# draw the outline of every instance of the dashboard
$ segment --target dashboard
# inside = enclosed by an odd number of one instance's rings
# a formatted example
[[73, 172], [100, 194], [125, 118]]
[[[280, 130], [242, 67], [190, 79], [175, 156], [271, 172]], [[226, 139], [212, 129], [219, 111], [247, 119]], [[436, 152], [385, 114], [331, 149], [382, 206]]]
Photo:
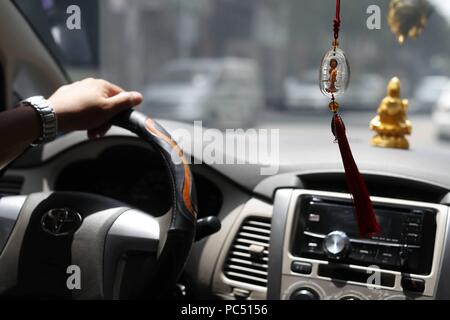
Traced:
[[[261, 178], [258, 165], [229, 166], [198, 164], [191, 166], [197, 189], [200, 217], [215, 216], [221, 220], [222, 230], [194, 244], [181, 281], [185, 284], [188, 296], [192, 298], [312, 300], [323, 299], [353, 300], [364, 299], [450, 299], [450, 291], [447, 287], [450, 264], [449, 196], [450, 182], [445, 173], [438, 175], [431, 169], [432, 161], [407, 175], [408, 167], [415, 165], [412, 160], [394, 175], [395, 165], [386, 166], [383, 171], [376, 161], [369, 163], [362, 162], [362, 167], [383, 233], [377, 238], [359, 239], [354, 221], [350, 197], [347, 193], [344, 173], [333, 165], [317, 160], [314, 168], [311, 155], [296, 159], [297, 165], [292, 167], [290, 155], [280, 166], [280, 174]], [[81, 133], [69, 134], [47, 145], [37, 154], [14, 164], [3, 179], [0, 188], [17, 186], [17, 193], [25, 194], [51, 190], [87, 192], [107, 196], [127, 203], [155, 216], [162, 215], [170, 206], [171, 201], [165, 169], [154, 150], [134, 136], [115, 127], [106, 138], [90, 141]], [[183, 126], [177, 122], [161, 122], [171, 132], [171, 126]], [[380, 151], [391, 156], [404, 157], [403, 153]], [[319, 151], [313, 158], [320, 159], [324, 154]]]

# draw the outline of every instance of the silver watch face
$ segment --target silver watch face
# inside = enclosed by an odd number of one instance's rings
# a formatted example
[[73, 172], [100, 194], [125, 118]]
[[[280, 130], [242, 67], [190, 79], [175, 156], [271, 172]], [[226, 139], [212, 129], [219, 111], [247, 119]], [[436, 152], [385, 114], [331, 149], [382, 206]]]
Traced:
[[46, 101], [44, 97], [42, 96], [33, 96], [35, 97], [31, 97], [25, 100], [25, 101], [30, 103], [33, 104], [40, 104]]

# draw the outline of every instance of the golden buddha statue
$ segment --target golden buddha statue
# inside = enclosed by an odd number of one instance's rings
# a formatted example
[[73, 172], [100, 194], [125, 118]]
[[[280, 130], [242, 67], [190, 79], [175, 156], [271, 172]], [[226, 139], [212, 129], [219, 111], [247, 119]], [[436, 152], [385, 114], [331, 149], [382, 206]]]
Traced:
[[412, 130], [411, 122], [407, 119], [408, 101], [405, 99], [401, 100], [401, 85], [400, 81], [396, 76], [388, 83], [387, 96], [382, 101], [378, 109], [378, 115], [370, 122], [370, 129], [376, 132], [376, 135], [371, 139], [372, 145], [379, 147], [394, 148], [408, 149], [409, 145], [408, 141], [405, 137], [405, 135], [410, 135]]

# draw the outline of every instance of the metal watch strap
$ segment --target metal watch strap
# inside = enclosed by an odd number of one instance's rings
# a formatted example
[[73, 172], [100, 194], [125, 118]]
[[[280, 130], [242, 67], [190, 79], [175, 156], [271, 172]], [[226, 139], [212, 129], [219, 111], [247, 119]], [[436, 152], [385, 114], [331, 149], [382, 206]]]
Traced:
[[48, 101], [44, 97], [40, 96], [37, 96], [26, 99], [23, 103], [34, 108], [40, 116], [42, 121], [42, 134], [36, 141], [32, 143], [32, 146], [37, 146], [47, 142], [53, 141], [56, 137], [57, 133], [57, 118], [53, 108]]

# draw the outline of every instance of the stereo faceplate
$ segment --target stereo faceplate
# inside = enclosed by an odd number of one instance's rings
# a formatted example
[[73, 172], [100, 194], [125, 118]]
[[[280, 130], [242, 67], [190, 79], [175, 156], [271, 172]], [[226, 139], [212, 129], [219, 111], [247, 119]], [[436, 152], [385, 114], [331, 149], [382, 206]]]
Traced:
[[[287, 298], [292, 288], [298, 289], [296, 284], [305, 283], [326, 284], [321, 286], [320, 299], [335, 298], [343, 292], [361, 292], [365, 296], [379, 297], [384, 299], [404, 297], [418, 299], [435, 297], [441, 261], [441, 251], [443, 247], [448, 207], [441, 205], [385, 198], [372, 197], [377, 213], [384, 209], [385, 215], [380, 222], [384, 230], [379, 238], [362, 239], [358, 237], [349, 194], [302, 190], [294, 190], [291, 195], [287, 215], [282, 260], [282, 275], [280, 293], [282, 298]], [[323, 253], [323, 243], [328, 231], [341, 231], [348, 235], [350, 242], [350, 251], [344, 259], [333, 259]], [[322, 216], [321, 211], [307, 211], [309, 206], [302, 206], [302, 200], [307, 199], [313, 202], [324, 198], [338, 202], [351, 213], [345, 219], [334, 210]], [[411, 218], [421, 217], [419, 232], [420, 241], [406, 239], [403, 224], [409, 225]], [[405, 250], [412, 250], [409, 256], [415, 258], [405, 265], [401, 260]], [[313, 224], [322, 221], [320, 226]], [[375, 294], [370, 294], [373, 290], [377, 290]]]
[[[392, 204], [374, 202], [374, 209], [381, 228], [381, 234], [370, 238], [362, 239], [358, 236], [358, 229], [351, 200], [314, 195], [304, 195], [299, 197], [295, 214], [293, 235], [290, 242], [291, 252], [294, 256], [334, 262], [338, 259], [340, 263], [353, 264], [364, 266], [376, 265], [385, 269], [417, 274], [426, 275], [430, 273], [436, 232], [436, 218], [437, 210], [433, 208], [408, 205]], [[345, 237], [346, 247], [342, 247], [341, 252], [330, 254], [329, 247]]]

